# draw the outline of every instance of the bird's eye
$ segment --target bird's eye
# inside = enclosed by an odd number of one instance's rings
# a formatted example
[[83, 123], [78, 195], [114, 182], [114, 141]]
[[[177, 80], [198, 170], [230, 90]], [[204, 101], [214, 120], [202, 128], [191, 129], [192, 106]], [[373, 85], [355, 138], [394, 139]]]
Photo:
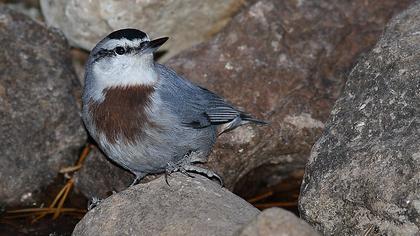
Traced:
[[115, 48], [115, 52], [120, 55], [123, 55], [126, 51], [124, 47], [118, 46], [120, 47], [117, 47]]

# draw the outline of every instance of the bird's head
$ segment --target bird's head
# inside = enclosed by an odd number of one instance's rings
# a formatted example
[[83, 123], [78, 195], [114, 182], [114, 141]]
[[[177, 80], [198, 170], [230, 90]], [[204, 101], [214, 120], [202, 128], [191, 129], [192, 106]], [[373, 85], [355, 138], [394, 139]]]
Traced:
[[147, 34], [139, 30], [128, 28], [115, 31], [110, 34], [100, 41], [91, 52], [86, 69], [86, 82], [94, 84], [97, 89], [108, 89], [114, 87], [125, 87], [133, 85], [151, 85], [155, 83], [158, 78], [154, 69], [154, 64], [153, 53], [169, 39], [167, 37], [150, 40]]

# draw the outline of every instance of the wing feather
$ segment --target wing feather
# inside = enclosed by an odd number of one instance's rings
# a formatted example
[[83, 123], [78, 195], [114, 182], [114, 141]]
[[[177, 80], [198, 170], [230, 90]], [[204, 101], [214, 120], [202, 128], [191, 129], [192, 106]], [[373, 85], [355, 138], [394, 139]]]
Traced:
[[159, 92], [166, 105], [170, 106], [173, 111], [179, 116], [183, 125], [194, 128], [204, 128], [213, 125], [224, 125], [228, 128], [225, 130], [230, 130], [240, 125], [249, 121], [255, 122], [266, 123], [255, 119], [249, 115], [235, 108], [221, 97], [205, 88], [198, 86], [179, 76], [172, 70], [162, 65], [157, 65], [160, 77], [163, 81], [159, 87]]

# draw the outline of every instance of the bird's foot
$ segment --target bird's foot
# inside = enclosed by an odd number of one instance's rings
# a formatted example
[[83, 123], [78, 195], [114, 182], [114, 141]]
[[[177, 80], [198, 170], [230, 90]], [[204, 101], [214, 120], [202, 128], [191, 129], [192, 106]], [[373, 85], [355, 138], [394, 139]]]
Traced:
[[201, 152], [196, 151], [192, 151], [184, 155], [184, 158], [182, 160], [183, 163], [190, 164], [201, 163], [205, 163], [207, 160], [207, 155], [206, 155]]
[[89, 199], [87, 209], [89, 211], [99, 205], [99, 204], [104, 200], [97, 197], [91, 197], [93, 198]]
[[136, 176], [135, 178], [132, 182], [128, 187], [131, 187], [139, 183], [141, 179], [143, 179], [144, 176], [146, 176], [146, 174], [140, 173], [131, 172]]
[[202, 167], [192, 165], [193, 162], [188, 158], [184, 158], [184, 159], [177, 163], [170, 162], [167, 164], [167, 168], [165, 170], [165, 180], [168, 185], [169, 185], [168, 178], [172, 173], [176, 172], [180, 172], [190, 177], [194, 178], [195, 177], [188, 173], [190, 172], [194, 172], [199, 174], [204, 175], [211, 179], [212, 178], [216, 178], [220, 183], [223, 188], [223, 180], [219, 175], [212, 171], [204, 168]]
[[204, 175], [211, 179], [212, 178], [216, 178], [219, 182], [222, 187], [224, 186], [223, 180], [221, 176], [220, 176], [214, 172], [205, 168], [189, 164], [190, 165], [184, 165], [183, 168], [188, 172], [194, 172], [199, 174]]
[[169, 182], [168, 181], [168, 176], [169, 176], [173, 173], [177, 171], [178, 171], [178, 167], [172, 162], [168, 162], [170, 163], [167, 163], [167, 166], [165, 170], [165, 181], [168, 186], [170, 186]]
[[167, 165], [167, 167], [165, 170], [165, 181], [169, 187], [170, 185], [168, 181], [168, 176], [175, 172], [180, 172], [185, 175], [189, 177], [194, 178], [194, 176], [190, 175], [186, 169], [182, 166], [185, 166], [181, 163], [183, 162], [177, 163], [177, 164], [173, 162], [169, 162]]
[[[89, 211], [99, 205], [104, 199], [103, 199], [96, 197], [91, 197], [88, 201], [87, 206], [87, 210]], [[116, 190], [112, 190], [111, 195], [116, 194], [117, 192]]]

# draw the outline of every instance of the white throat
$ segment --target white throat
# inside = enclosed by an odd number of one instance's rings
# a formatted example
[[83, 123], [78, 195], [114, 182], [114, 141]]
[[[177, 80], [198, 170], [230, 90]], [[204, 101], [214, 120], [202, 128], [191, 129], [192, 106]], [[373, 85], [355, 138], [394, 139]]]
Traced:
[[125, 55], [117, 56], [108, 60], [102, 60], [93, 65], [94, 87], [94, 91], [98, 93], [93, 96], [97, 100], [101, 100], [103, 96], [102, 92], [104, 89], [108, 89], [114, 87], [120, 87], [144, 85], [154, 85], [158, 79], [158, 75], [155, 69], [152, 54], [148, 55]]

